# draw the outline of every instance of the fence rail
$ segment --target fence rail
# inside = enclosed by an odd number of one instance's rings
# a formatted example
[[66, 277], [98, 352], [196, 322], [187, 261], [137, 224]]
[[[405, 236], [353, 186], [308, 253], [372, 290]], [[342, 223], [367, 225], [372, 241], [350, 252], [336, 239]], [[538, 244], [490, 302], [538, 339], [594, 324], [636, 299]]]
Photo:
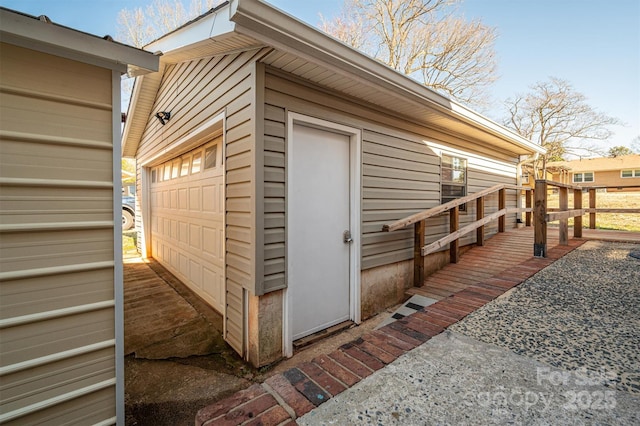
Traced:
[[[568, 229], [568, 219], [574, 217], [573, 235], [577, 238], [582, 237], [582, 230], [583, 226], [582, 215], [589, 213], [589, 229], [596, 229], [596, 213], [640, 213], [640, 209], [596, 208], [596, 199], [597, 189], [619, 189], [640, 188], [638, 185], [584, 187], [545, 180], [536, 180], [535, 184], [534, 235], [534, 256], [541, 257], [546, 257], [547, 247], [547, 226], [548, 222], [559, 220], [559, 245], [568, 245], [569, 234]], [[550, 186], [558, 188], [559, 200], [559, 208], [547, 208], [548, 190]], [[584, 190], [588, 190], [589, 198], [589, 208], [583, 208], [582, 194]], [[572, 210], [568, 206], [568, 197], [569, 189], [573, 191], [574, 197]]]

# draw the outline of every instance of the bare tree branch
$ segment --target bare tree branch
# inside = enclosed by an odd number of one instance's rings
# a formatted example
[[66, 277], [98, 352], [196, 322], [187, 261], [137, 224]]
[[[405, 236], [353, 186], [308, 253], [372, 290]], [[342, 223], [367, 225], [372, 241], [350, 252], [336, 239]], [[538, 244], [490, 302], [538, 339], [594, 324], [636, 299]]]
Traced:
[[526, 94], [519, 94], [505, 102], [508, 114], [503, 121], [504, 125], [513, 129], [524, 137], [538, 143], [547, 149], [547, 153], [543, 161], [555, 161], [562, 160], [568, 155], [602, 154], [599, 149], [590, 142], [605, 140], [612, 136], [611, 126], [622, 124], [618, 119], [597, 111], [587, 103], [587, 98], [581, 93], [575, 91], [569, 82], [552, 76], [548, 81], [539, 82], [530, 87], [531, 91]]
[[155, 0], [144, 8], [124, 9], [119, 12], [118, 19], [118, 27], [116, 38], [120, 41], [138, 47], [142, 47], [157, 38], [177, 28], [192, 19], [221, 3], [224, 0], [192, 0], [187, 8], [181, 0]]
[[323, 19], [320, 28], [326, 32], [397, 70], [411, 76], [431, 88], [458, 100], [476, 106], [482, 106], [487, 102], [487, 87], [497, 79], [494, 45], [497, 36], [495, 29], [487, 26], [478, 21], [467, 21], [454, 15], [455, 10], [453, 6], [458, 0], [346, 0], [341, 13], [332, 20]]

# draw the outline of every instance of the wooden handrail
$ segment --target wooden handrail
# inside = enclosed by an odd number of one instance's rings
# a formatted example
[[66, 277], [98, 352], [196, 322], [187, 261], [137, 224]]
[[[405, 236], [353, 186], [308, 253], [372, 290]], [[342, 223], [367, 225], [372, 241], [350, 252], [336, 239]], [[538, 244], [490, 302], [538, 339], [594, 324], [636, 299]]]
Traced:
[[[568, 245], [568, 218], [574, 218], [573, 232], [576, 239], [582, 237], [582, 217], [585, 213], [589, 213], [589, 228], [596, 229], [596, 213], [640, 213], [640, 209], [621, 209], [617, 208], [607, 209], [596, 208], [596, 189], [608, 189], [639, 188], [640, 185], [586, 186], [580, 186], [545, 180], [536, 180], [535, 195], [536, 220], [534, 234], [534, 256], [541, 257], [546, 257], [547, 237], [547, 226], [549, 222], [559, 220], [559, 245]], [[547, 191], [549, 186], [558, 187], [560, 208], [547, 208]], [[588, 190], [589, 196], [589, 208], [583, 208], [582, 195], [583, 190]], [[574, 198], [573, 209], [569, 209], [568, 200], [569, 190], [573, 191]]]
[[563, 188], [575, 190], [581, 190], [585, 188], [577, 185], [574, 185], [568, 184], [552, 181], [547, 180], [547, 184], [551, 186], [554, 186], [559, 188]]
[[475, 230], [484, 226], [492, 221], [511, 213], [531, 212], [534, 209], [528, 208], [505, 208], [483, 218], [475, 221], [440, 239], [430, 244], [423, 247], [421, 251], [422, 256], [425, 256], [434, 252], [444, 247], [449, 243]]
[[626, 213], [630, 213], [634, 214], [636, 213], [640, 213], [640, 209], [634, 208], [589, 208], [585, 209], [582, 209], [587, 213], [622, 213], [622, 214]]
[[532, 188], [506, 184], [499, 184], [483, 190], [482, 190], [470, 195], [456, 199], [427, 210], [420, 212], [388, 224], [383, 225], [382, 230], [386, 232], [389, 232], [405, 228], [418, 222], [438, 215], [459, 206], [499, 191], [503, 189], [510, 189], [527, 191], [531, 191]]
[[604, 186], [600, 186], [596, 185], [592, 186], [591, 185], [589, 186], [584, 186], [581, 188], [586, 189], [623, 189], [636, 188], [640, 188], [640, 185], [620, 185]]
[[573, 209], [571, 210], [559, 211], [546, 214], [546, 222], [552, 222], [558, 220], [564, 219], [568, 219], [574, 217], [581, 216], [585, 213], [585, 209]]
[[[438, 206], [412, 215], [383, 226], [382, 231], [389, 232], [414, 225], [414, 286], [422, 286], [424, 282], [424, 256], [437, 250], [449, 244], [450, 263], [457, 263], [459, 258], [459, 240], [461, 236], [476, 230], [476, 243], [480, 246], [484, 244], [484, 226], [494, 220], [499, 219], [498, 232], [505, 232], [505, 217], [506, 213], [527, 212], [527, 226], [530, 226], [532, 209], [531, 196], [527, 195], [526, 208], [506, 208], [506, 189], [512, 189], [522, 191], [531, 191], [532, 188], [506, 184], [498, 184], [464, 197], [456, 199]], [[426, 219], [427, 219], [449, 211], [449, 234], [427, 246], [425, 244], [425, 237]], [[476, 221], [459, 229], [459, 206], [476, 200]], [[485, 197], [498, 192], [498, 207], [499, 211], [484, 218]]]

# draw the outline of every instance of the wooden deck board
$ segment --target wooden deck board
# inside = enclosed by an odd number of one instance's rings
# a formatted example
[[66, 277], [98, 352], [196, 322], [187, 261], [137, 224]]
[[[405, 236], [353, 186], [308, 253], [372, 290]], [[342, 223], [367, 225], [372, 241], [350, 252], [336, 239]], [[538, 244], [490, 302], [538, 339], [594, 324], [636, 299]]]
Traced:
[[[501, 273], [512, 267], [533, 258], [533, 247], [534, 235], [532, 227], [509, 230], [504, 233], [499, 233], [485, 241], [485, 246], [475, 247], [460, 256], [460, 263], [447, 265], [442, 269], [426, 277], [423, 287], [407, 289], [407, 295], [417, 294], [439, 300], [447, 297], [477, 283], [481, 282], [493, 277], [499, 277]], [[583, 228], [583, 239], [624, 242], [640, 243], [640, 233], [634, 232], [595, 230]], [[559, 244], [558, 228], [548, 227], [547, 250]]]

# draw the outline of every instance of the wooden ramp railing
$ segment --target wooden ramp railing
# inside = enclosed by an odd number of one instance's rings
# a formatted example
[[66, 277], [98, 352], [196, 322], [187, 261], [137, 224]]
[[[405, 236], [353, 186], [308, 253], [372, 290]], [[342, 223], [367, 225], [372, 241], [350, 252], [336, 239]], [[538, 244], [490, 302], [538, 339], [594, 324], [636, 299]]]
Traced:
[[[475, 230], [477, 245], [483, 246], [485, 239], [485, 225], [497, 219], [499, 232], [505, 232], [505, 215], [511, 213], [519, 213], [526, 212], [525, 226], [531, 226], [532, 203], [531, 198], [531, 188], [501, 184], [412, 215], [383, 226], [383, 231], [390, 232], [414, 225], [414, 286], [418, 287], [423, 285], [425, 279], [424, 264], [424, 256], [439, 250], [449, 244], [450, 256], [450, 263], [457, 263], [459, 259], [459, 238]], [[426, 219], [439, 215], [448, 211], [449, 213], [450, 234], [428, 245], [425, 245]], [[459, 226], [459, 207], [462, 205], [476, 200], [476, 221], [461, 228]], [[526, 191], [526, 208], [506, 208], [506, 190]], [[498, 211], [489, 215], [485, 216], [485, 198], [498, 192]]]
[[[547, 249], [547, 227], [549, 222], [559, 220], [559, 245], [568, 245], [569, 234], [568, 229], [568, 221], [572, 216], [574, 220], [573, 234], [576, 239], [582, 237], [582, 217], [585, 213], [589, 213], [589, 229], [596, 229], [596, 213], [640, 213], [640, 209], [596, 209], [596, 189], [622, 189], [639, 188], [639, 185], [584, 187], [545, 180], [536, 180], [535, 184], [534, 235], [534, 257], [546, 257]], [[559, 208], [548, 208], [547, 202], [549, 186], [558, 188], [559, 200]], [[589, 208], [583, 208], [582, 193], [588, 188], [589, 198]], [[568, 209], [568, 198], [569, 190], [573, 191], [574, 196], [573, 203], [573, 209]]]

